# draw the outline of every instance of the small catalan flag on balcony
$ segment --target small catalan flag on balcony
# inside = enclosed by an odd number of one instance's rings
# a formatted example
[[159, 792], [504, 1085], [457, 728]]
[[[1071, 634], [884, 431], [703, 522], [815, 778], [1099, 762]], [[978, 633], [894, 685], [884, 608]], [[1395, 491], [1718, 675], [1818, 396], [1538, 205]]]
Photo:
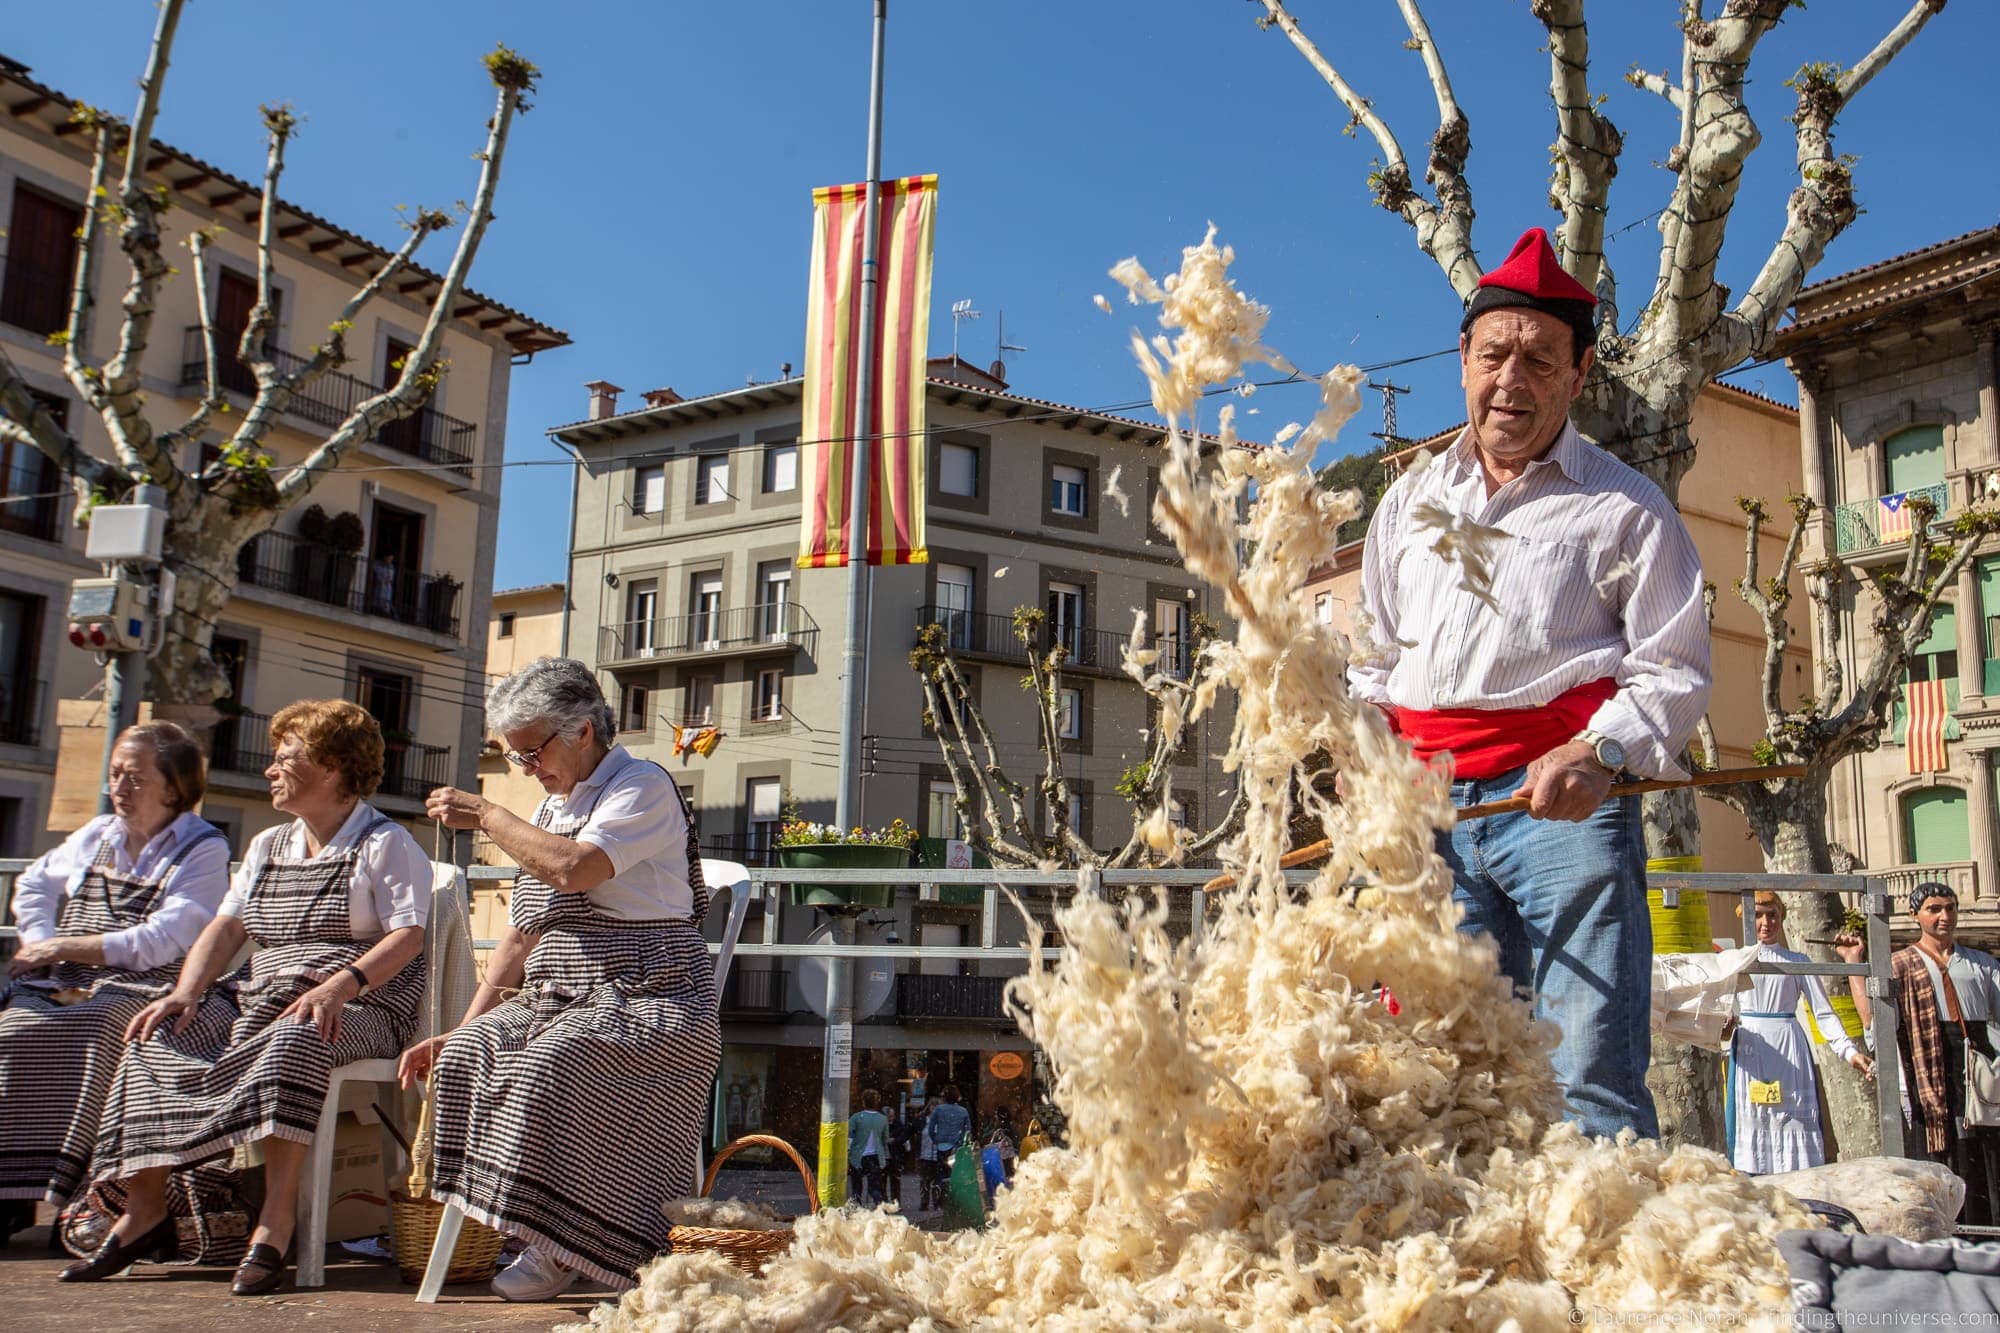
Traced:
[[1910, 535], [1912, 524], [1911, 511], [1907, 503], [1908, 493], [1898, 493], [1879, 497], [1877, 501], [1878, 538], [1881, 543], [1906, 540]]
[[1907, 713], [1905, 744], [1907, 773], [1918, 774], [1942, 771], [1948, 767], [1946, 736], [1950, 713], [1946, 679], [1908, 681], [1905, 687], [1905, 702]]

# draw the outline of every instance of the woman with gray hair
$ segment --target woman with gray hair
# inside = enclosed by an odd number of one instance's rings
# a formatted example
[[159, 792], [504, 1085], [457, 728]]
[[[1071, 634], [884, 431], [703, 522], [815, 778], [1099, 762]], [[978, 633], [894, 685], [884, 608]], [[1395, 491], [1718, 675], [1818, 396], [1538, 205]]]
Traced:
[[708, 906], [694, 825], [678, 787], [659, 765], [638, 759], [613, 742], [613, 715], [589, 667], [572, 659], [543, 657], [491, 687], [486, 718], [513, 763], [536, 776], [547, 794], [528, 820], [471, 793], [446, 787], [431, 793], [428, 813], [449, 828], [479, 830], [521, 867], [509, 904], [509, 921], [463, 1020], [456, 1030], [406, 1051], [400, 1066], [405, 1087], [430, 1074], [436, 1127], [432, 1196], [529, 1245], [493, 1283], [510, 1300], [552, 1300], [581, 1276], [622, 1287], [667, 1243], [665, 1203], [694, 1193], [692, 1166], [721, 1049], [709, 952], [696, 927]]

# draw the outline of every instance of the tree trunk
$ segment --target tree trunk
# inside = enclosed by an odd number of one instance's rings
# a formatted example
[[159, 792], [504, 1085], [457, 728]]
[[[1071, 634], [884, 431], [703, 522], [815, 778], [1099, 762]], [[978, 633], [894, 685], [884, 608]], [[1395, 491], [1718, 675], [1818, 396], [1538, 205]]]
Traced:
[[[1646, 1079], [1659, 1115], [1661, 1142], [1671, 1147], [1687, 1144], [1727, 1152], [1724, 1140], [1722, 1062], [1719, 1054], [1656, 1035], [1652, 1037], [1652, 1058]], [[1698, 806], [1692, 790], [1648, 793], [1642, 805], [1649, 860], [1699, 855], [1700, 841]]]
[[[1829, 874], [1833, 870], [1827, 841], [1823, 775], [1815, 774], [1803, 780], [1787, 780], [1776, 795], [1753, 788], [1762, 816], [1751, 821], [1754, 828], [1773, 830], [1763, 854], [1767, 871], [1779, 874]], [[1812, 1047], [1828, 1112], [1828, 1160], [1852, 1160], [1881, 1154], [1881, 1142], [1875, 1088], [1824, 1044]], [[1809, 943], [1812, 938], [1830, 938], [1839, 929], [1846, 907], [1837, 894], [1787, 896], [1786, 936], [1788, 945], [1805, 953], [1815, 962], [1839, 963], [1830, 946]], [[1827, 979], [1829, 996], [1844, 994], [1844, 978]]]

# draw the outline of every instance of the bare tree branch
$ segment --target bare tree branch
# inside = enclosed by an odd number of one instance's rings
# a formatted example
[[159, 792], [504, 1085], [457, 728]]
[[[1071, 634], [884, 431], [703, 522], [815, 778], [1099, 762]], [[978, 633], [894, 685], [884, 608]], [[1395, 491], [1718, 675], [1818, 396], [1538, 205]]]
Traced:
[[204, 391], [195, 409], [182, 424], [161, 434], [160, 447], [171, 455], [183, 441], [199, 436], [211, 415], [226, 402], [220, 380], [213, 318], [207, 295], [206, 255], [210, 240], [206, 230], [196, 229], [187, 237], [196, 296], [196, 306], [204, 357]]
[[22, 378], [4, 351], [0, 349], [0, 411], [9, 430], [10, 437], [31, 445], [69, 474], [82, 479], [87, 485], [107, 487], [117, 484], [123, 475], [117, 470], [84, 450]]
[[1469, 127], [1462, 112], [1452, 121], [1446, 112], [1458, 109], [1433, 41], [1414, 0], [1397, 0], [1423, 57], [1444, 119], [1434, 140], [1428, 173], [1434, 173], [1444, 207], [1425, 199], [1414, 189], [1406, 155], [1392, 130], [1304, 32], [1281, 0], [1260, 0], [1267, 12], [1258, 22], [1279, 29], [1335, 93], [1357, 125], [1367, 130], [1379, 147], [1383, 161], [1369, 179], [1378, 205], [1401, 216], [1414, 227], [1419, 247], [1436, 261], [1462, 300], [1470, 297], [1482, 272], [1472, 251], [1470, 232], [1472, 218], [1471, 195], [1461, 172], [1469, 149]]
[[1894, 27], [1854, 68], [1843, 73], [1827, 65], [1807, 65], [1791, 80], [1799, 102], [1792, 118], [1796, 128], [1796, 165], [1801, 181], [1788, 200], [1786, 225], [1758, 275], [1735, 308], [1734, 331], [1741, 346], [1736, 356], [1764, 354], [1784, 313], [1833, 238], [1851, 222], [1857, 213], [1851, 170], [1832, 150], [1833, 122], [1859, 92], [1902, 51], [1943, 5], [1943, 0], [1917, 0]]
[[1556, 106], [1558, 134], [1554, 147], [1557, 164], [1552, 190], [1554, 201], [1565, 216], [1561, 232], [1561, 256], [1565, 269], [1587, 288], [1598, 288], [1603, 258], [1604, 223], [1611, 181], [1617, 175], [1617, 158], [1623, 147], [1622, 135], [1595, 107], [1588, 85], [1588, 32], [1584, 19], [1583, 0], [1534, 0], [1532, 10], [1548, 31], [1551, 66], [1551, 95]]
[[1680, 86], [1675, 85], [1665, 74], [1654, 74], [1636, 67], [1627, 74], [1627, 80], [1632, 86], [1662, 96], [1677, 112], [1686, 112], [1688, 101]]

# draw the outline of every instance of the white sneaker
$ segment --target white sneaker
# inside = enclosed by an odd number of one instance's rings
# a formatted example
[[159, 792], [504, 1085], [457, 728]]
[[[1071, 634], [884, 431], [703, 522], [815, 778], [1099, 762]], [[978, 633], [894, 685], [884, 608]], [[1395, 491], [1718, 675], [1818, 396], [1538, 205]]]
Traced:
[[491, 1289], [506, 1300], [517, 1302], [551, 1301], [572, 1286], [580, 1276], [580, 1270], [564, 1266], [536, 1246], [529, 1246], [521, 1251], [514, 1261], [493, 1279]]

